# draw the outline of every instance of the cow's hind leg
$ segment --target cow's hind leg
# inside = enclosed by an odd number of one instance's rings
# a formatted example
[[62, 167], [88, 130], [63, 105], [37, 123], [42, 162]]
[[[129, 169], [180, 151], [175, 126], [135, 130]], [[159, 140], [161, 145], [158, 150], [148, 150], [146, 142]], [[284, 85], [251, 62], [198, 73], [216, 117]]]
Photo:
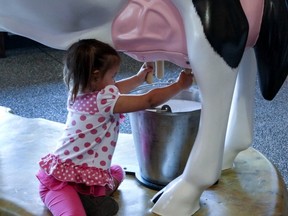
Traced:
[[192, 49], [199, 51], [191, 54], [191, 60], [192, 66], [202, 97], [202, 106], [199, 129], [193, 148], [188, 160], [183, 174], [178, 178], [174, 180], [154, 197], [158, 200], [153, 207], [152, 211], [160, 215], [192, 215], [200, 208], [199, 203], [200, 197], [204, 190], [215, 183], [218, 179], [221, 172], [223, 156], [225, 137], [229, 115], [230, 107], [237, 75], [237, 69], [232, 69], [213, 51], [204, 36], [203, 39], [197, 40]]
[[232, 102], [227, 131], [225, 142], [225, 147], [224, 152], [222, 169], [226, 169], [231, 168], [236, 157], [238, 153], [246, 149], [251, 146], [253, 139], [253, 127], [254, 105], [255, 86], [256, 80], [257, 69], [254, 51], [252, 48], [246, 50], [240, 63], [237, 79]]
[[[190, 15], [184, 21], [185, 25], [189, 60], [199, 87], [201, 94], [202, 107], [199, 128], [195, 142], [182, 175], [173, 181], [154, 197], [158, 199], [152, 209], [154, 213], [167, 216], [171, 215], [193, 215], [200, 207], [199, 203], [202, 192], [215, 183], [218, 179], [221, 173], [222, 164], [225, 139], [231, 103], [236, 81], [239, 63], [242, 57], [246, 42], [248, 29], [248, 23], [239, 1], [226, 1], [224, 0], [216, 2], [212, 0], [207, 5], [207, 1], [193, 1], [193, 5], [189, 4], [189, 1], [175, 1], [174, 2], [182, 14]], [[225, 5], [227, 13], [223, 14], [223, 4]], [[230, 34], [222, 34], [224, 32]]]
[[[204, 190], [215, 183], [218, 179], [221, 173], [225, 138], [231, 102], [235, 83], [238, 71], [223, 67], [223, 63], [213, 63], [212, 58], [207, 58], [211, 61], [200, 66], [199, 69], [195, 64], [195, 76], [201, 92], [202, 100], [202, 106], [199, 130], [193, 148], [191, 152], [184, 171], [182, 175], [172, 182], [154, 197], [158, 200], [153, 207], [152, 212], [165, 216], [172, 215], [192, 215], [200, 208], [199, 203], [200, 197]], [[199, 75], [197, 72], [197, 67], [199, 70]], [[162, 192], [163, 194], [159, 197]]]

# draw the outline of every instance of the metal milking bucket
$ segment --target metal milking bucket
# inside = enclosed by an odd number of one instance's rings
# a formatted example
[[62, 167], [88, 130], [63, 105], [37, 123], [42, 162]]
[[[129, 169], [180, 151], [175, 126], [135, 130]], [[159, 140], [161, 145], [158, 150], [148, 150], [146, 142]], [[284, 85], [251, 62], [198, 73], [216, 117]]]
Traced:
[[[150, 109], [129, 113], [129, 118], [139, 166], [139, 171], [136, 175], [136, 178], [147, 187], [155, 189], [160, 189], [166, 185], [182, 173], [186, 164], [189, 154], [191, 150], [198, 131], [200, 117], [201, 107], [199, 90], [194, 86], [189, 89], [183, 91], [163, 105], [154, 109]], [[136, 94], [142, 94], [154, 88], [167, 86], [170, 83], [154, 83], [154, 84], [142, 86], [131, 93]]]

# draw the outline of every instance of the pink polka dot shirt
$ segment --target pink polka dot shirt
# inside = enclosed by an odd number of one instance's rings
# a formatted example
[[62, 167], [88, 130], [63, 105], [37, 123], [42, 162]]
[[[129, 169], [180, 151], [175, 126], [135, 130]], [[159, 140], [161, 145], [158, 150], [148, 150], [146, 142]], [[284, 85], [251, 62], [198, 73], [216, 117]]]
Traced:
[[53, 154], [49, 154], [41, 159], [40, 166], [48, 175], [52, 175], [58, 180], [68, 182], [84, 183], [88, 186], [97, 185], [102, 186], [107, 185], [113, 188], [113, 180], [109, 170], [119, 133], [119, 122], [123, 115], [119, 114], [113, 114], [113, 108], [119, 96], [119, 91], [117, 87], [113, 85], [109, 85], [100, 91], [78, 95], [74, 103], [68, 105], [68, 114], [65, 131], [60, 139], [57, 149]]

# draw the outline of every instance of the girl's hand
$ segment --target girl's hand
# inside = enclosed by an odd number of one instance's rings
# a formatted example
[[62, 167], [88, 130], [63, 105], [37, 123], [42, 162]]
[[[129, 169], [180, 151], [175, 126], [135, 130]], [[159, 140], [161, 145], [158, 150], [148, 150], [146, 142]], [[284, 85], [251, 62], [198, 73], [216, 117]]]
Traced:
[[126, 94], [128, 93], [140, 85], [145, 81], [147, 76], [149, 73], [153, 73], [153, 67], [149, 66], [146, 65], [146, 63], [142, 65], [142, 66], [136, 75], [129, 77], [125, 79], [120, 80], [116, 82], [116, 85], [121, 93], [122, 94]]
[[177, 84], [181, 87], [179, 88], [185, 89], [189, 88], [192, 84], [193, 83], [193, 79], [194, 75], [191, 73], [187, 73], [183, 71], [185, 70], [183, 70], [178, 77], [176, 83], [177, 81]]
[[154, 70], [153, 65], [150, 64], [149, 66], [147, 63], [144, 63], [140, 69], [137, 74], [138, 77], [141, 81], [142, 84], [146, 79], [149, 73], [153, 73]]

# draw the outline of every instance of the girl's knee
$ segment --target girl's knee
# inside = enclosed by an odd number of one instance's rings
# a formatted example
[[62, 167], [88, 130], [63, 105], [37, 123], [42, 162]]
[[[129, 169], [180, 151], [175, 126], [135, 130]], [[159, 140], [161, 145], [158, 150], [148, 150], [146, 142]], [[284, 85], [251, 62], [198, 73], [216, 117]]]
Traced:
[[44, 204], [45, 202], [45, 198], [47, 194], [49, 191], [49, 189], [43, 185], [41, 184], [40, 183], [39, 190], [39, 194], [41, 199]]
[[51, 212], [54, 216], [86, 216], [86, 214], [83, 206], [79, 196], [75, 189], [71, 186], [68, 185], [66, 186], [60, 190], [55, 190], [57, 191], [50, 190], [46, 193], [45, 197], [44, 202], [46, 206]]

